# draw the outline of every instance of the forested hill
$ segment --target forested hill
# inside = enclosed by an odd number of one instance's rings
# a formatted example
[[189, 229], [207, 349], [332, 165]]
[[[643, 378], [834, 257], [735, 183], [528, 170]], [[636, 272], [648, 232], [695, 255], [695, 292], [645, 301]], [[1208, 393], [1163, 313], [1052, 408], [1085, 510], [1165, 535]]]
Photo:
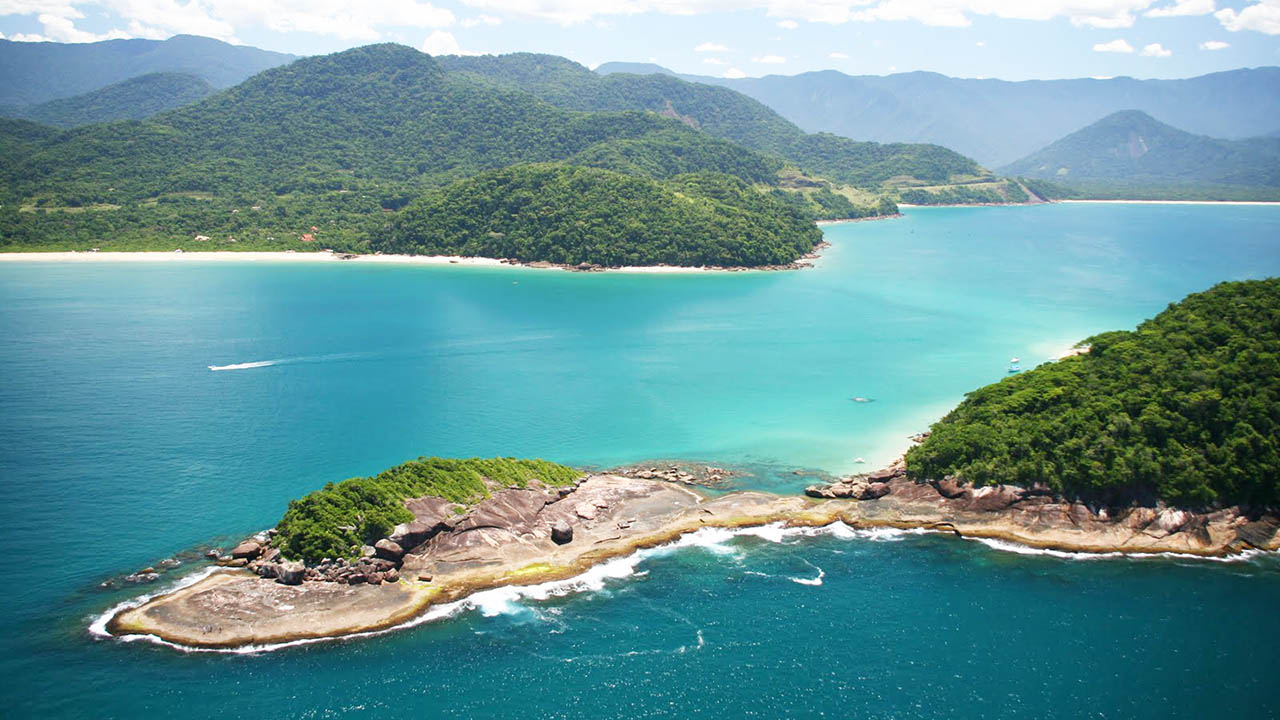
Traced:
[[[872, 195], [858, 208], [822, 180], [786, 174], [793, 191], [780, 187], [783, 161], [774, 155], [756, 152], [649, 111], [585, 112], [556, 107], [514, 87], [502, 86], [468, 73], [448, 72], [429, 56], [402, 45], [376, 45], [304, 60], [266, 71], [237, 86], [196, 103], [143, 120], [92, 125], [61, 132], [15, 121], [0, 122], [0, 146], [15, 149], [0, 165], [0, 249], [68, 248], [147, 249], [199, 242], [208, 250], [283, 247], [367, 250], [388, 216], [426, 191], [491, 170], [520, 164], [555, 162], [606, 169], [660, 183], [691, 173], [723, 173], [769, 197], [807, 220], [788, 229], [794, 259], [813, 246], [809, 220], [819, 217], [853, 217], [896, 210]], [[716, 233], [705, 242], [718, 243], [731, 225], [702, 224]], [[748, 202], [735, 208], [752, 218], [760, 209]], [[746, 255], [726, 264], [756, 264]]]
[[569, 109], [599, 111], [646, 110], [662, 113], [716, 136], [725, 138], [752, 149], [776, 154], [809, 171], [840, 182], [862, 186], [900, 186], [919, 182], [934, 185], [986, 176], [987, 172], [972, 160], [938, 145], [860, 142], [827, 133], [808, 134], [761, 103], [730, 89], [684, 81], [665, 74], [640, 75], [624, 74], [599, 75], [563, 57], [526, 53], [498, 56], [445, 56], [437, 59], [450, 71], [471, 73], [490, 79], [495, 85], [520, 88], [558, 106]]
[[202, 78], [191, 74], [163, 72], [142, 75], [84, 94], [52, 101], [20, 109], [15, 116], [43, 124], [64, 128], [121, 120], [139, 120], [169, 110], [196, 102], [215, 92], [215, 88]]
[[481, 256], [576, 265], [583, 263], [607, 266], [649, 265], [720, 266], [786, 265], [810, 251], [821, 241], [822, 232], [794, 207], [731, 176], [714, 173], [682, 174], [665, 183], [600, 169], [547, 164], [520, 166], [487, 172], [427, 194], [409, 206], [374, 240], [371, 249], [393, 253]]
[[1280, 279], [1225, 283], [1187, 298], [1130, 331], [1108, 332], [1088, 339], [1091, 349], [1082, 355], [1047, 364], [976, 391], [937, 424], [926, 441], [907, 453], [908, 472], [919, 478], [939, 479], [950, 474], [975, 485], [1005, 483], [1026, 486], [1041, 482], [1069, 497], [1120, 504], [1159, 498], [1175, 505], [1196, 507], [1244, 504], [1257, 508], [1280, 507]]
[[1055, 180], [1065, 182], [1121, 183], [1131, 185], [1200, 185], [1280, 188], [1280, 139], [1262, 137], [1245, 140], [1222, 140], [1192, 134], [1167, 125], [1140, 111], [1132, 110], [1112, 114], [1004, 168], [1010, 174]]
[[19, 194], [69, 204], [112, 203], [158, 196], [172, 191], [210, 193], [279, 193], [339, 190], [410, 194], [417, 188], [435, 186], [488, 169], [519, 163], [564, 160], [583, 152], [601, 164], [628, 164], [626, 153], [607, 153], [600, 143], [647, 138], [646, 157], [629, 162], [632, 168], [661, 175], [715, 168], [759, 183], [772, 180], [781, 163], [650, 113], [580, 113], [564, 111], [517, 90], [502, 89], [444, 72], [431, 57], [399, 45], [378, 45], [305, 60], [265, 72], [240, 85], [193, 105], [140, 122], [84, 127], [60, 135], [29, 156], [8, 179]]

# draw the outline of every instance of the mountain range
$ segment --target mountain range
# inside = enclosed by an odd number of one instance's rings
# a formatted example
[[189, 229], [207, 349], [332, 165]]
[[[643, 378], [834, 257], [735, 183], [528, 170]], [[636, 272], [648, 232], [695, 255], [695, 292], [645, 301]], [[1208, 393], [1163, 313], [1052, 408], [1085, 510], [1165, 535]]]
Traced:
[[1003, 172], [1013, 175], [1054, 180], [1073, 185], [1112, 185], [1165, 187], [1191, 184], [1203, 187], [1240, 186], [1260, 188], [1280, 188], [1280, 138], [1272, 136], [1238, 140], [1227, 140], [1192, 134], [1160, 122], [1144, 112], [1129, 110], [1112, 114], [1051, 144], [1043, 149], [1003, 168]]
[[[688, 117], [639, 109], [641, 101], [590, 111], [557, 107], [510, 83], [458, 68], [407, 47], [387, 44], [299, 60], [267, 71], [200, 101], [141, 120], [90, 125], [63, 131], [21, 120], [0, 121], [0, 245], [144, 248], [193, 238], [245, 247], [311, 247], [298, 242], [355, 250], [395, 250], [393, 235], [417, 251], [466, 246], [476, 233], [514, 258], [570, 263], [671, 262], [686, 264], [784, 264], [796, 259], [821, 238], [811, 220], [893, 213], [894, 203], [876, 193], [832, 185], [779, 153], [754, 150], [700, 129]], [[899, 171], [896, 156], [934, 173], [916, 146], [901, 146], [864, 160], [857, 172], [883, 178]], [[706, 96], [727, 98], [719, 111], [712, 100], [698, 110], [710, 121], [721, 111], [732, 116], [731, 99], [771, 116], [771, 111], [731, 91], [674, 81]], [[459, 199], [490, 196], [506, 208], [481, 229]], [[413, 202], [438, 209], [407, 231], [397, 211]], [[971, 168], [973, 162], [937, 147], [923, 149]], [[553, 248], [517, 238], [561, 238]], [[520, 201], [513, 207], [497, 187], [509, 188]], [[622, 229], [610, 240], [597, 230], [602, 227]], [[612, 203], [602, 187], [621, 193]], [[582, 69], [593, 84], [601, 79]]]
[[[876, 142], [922, 142], [943, 145], [990, 167], [1004, 166], [1112, 113], [1124, 110], [1141, 110], [1170, 125], [1195, 133], [1220, 138], [1237, 139], [1277, 132], [1280, 121], [1280, 66], [1228, 71], [1178, 80], [1141, 80], [1127, 77], [1021, 81], [954, 78], [932, 72], [916, 72], [879, 76], [852, 76], [831, 70], [788, 76], [730, 79], [698, 75], [677, 75], [686, 80], [730, 88], [757, 99], [808, 132], [825, 132]], [[597, 68], [596, 73], [658, 73], [676, 77], [676, 73], [653, 64], [607, 63]]]
[[154, 72], [181, 73], [199, 77], [216, 89], [230, 87], [261, 71], [293, 61], [296, 56], [244, 46], [237, 46], [209, 38], [179, 34], [163, 41], [140, 39], [114, 40], [79, 44], [18, 42], [0, 39], [0, 102], [0, 106], [16, 109], [99, 90], [107, 86]]

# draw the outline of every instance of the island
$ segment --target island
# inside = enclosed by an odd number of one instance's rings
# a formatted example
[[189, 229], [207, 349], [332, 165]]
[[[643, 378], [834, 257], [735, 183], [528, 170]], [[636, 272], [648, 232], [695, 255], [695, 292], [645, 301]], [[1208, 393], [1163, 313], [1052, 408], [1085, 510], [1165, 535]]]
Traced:
[[1280, 382], [1280, 279], [1226, 283], [1188, 297], [1131, 331], [1108, 332], [1086, 339], [1078, 352], [973, 392], [890, 468], [808, 487], [803, 495], [710, 491], [682, 469], [639, 466], [592, 474], [545, 460], [417, 458], [373, 476], [334, 482], [291, 503], [276, 527], [216, 557], [221, 567], [190, 585], [113, 610], [103, 626], [112, 636], [144, 635], [186, 647], [241, 648], [358, 634], [395, 627], [480, 590], [572, 578], [596, 564], [706, 528], [791, 526], [919, 529], [1074, 553], [1177, 554], [1214, 557], [1280, 549], [1280, 454], [1276, 445]]

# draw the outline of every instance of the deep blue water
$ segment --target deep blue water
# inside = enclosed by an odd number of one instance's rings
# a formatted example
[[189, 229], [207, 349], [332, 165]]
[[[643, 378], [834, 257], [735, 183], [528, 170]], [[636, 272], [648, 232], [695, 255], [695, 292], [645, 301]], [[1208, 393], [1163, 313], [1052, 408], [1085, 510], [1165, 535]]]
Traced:
[[[743, 485], [794, 492], [796, 467], [842, 472], [887, 461], [973, 387], [1003, 378], [1010, 355], [1032, 366], [1094, 332], [1131, 326], [1185, 295], [1223, 281], [1280, 274], [1280, 210], [1268, 207], [1061, 205], [1025, 208], [918, 209], [899, 220], [828, 227], [832, 245], [816, 270], [795, 273], [679, 275], [572, 274], [504, 268], [259, 264], [0, 264], [0, 538], [13, 558], [0, 617], [0, 704], [6, 716], [134, 717], [175, 711], [195, 717], [399, 716], [435, 713], [585, 717], [793, 714], [886, 717], [1276, 715], [1280, 571], [1272, 558], [1232, 564], [1167, 560], [1072, 560], [1018, 555], [948, 538], [732, 540], [716, 552], [696, 548], [651, 558], [598, 591], [510, 603], [492, 618], [476, 611], [377, 638], [288, 649], [255, 656], [185, 655], [163, 647], [91, 640], [87, 621], [130, 593], [97, 590], [98, 583], [179, 551], [270, 526], [290, 499], [331, 480], [368, 473], [420, 454], [540, 456], [587, 466], [677, 457], [746, 466], [758, 472]], [[206, 366], [262, 362], [270, 366], [211, 373]]]

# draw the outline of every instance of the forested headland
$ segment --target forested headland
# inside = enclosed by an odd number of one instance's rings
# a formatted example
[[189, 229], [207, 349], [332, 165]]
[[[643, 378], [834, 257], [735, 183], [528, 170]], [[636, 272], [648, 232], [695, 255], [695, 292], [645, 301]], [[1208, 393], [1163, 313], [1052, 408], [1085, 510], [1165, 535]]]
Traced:
[[1275, 508], [1280, 501], [1280, 277], [1266, 280], [1224, 283], [1186, 298], [1130, 331], [1107, 332], [1085, 340], [1089, 352], [1043, 365], [970, 393], [962, 403], [934, 426], [928, 440], [906, 453], [907, 470], [917, 478], [938, 480], [948, 475], [974, 485], [1012, 484], [1028, 487], [1039, 483], [1062, 495], [1089, 501], [1120, 504], [1158, 499], [1183, 507], [1216, 507], [1236, 504]]

